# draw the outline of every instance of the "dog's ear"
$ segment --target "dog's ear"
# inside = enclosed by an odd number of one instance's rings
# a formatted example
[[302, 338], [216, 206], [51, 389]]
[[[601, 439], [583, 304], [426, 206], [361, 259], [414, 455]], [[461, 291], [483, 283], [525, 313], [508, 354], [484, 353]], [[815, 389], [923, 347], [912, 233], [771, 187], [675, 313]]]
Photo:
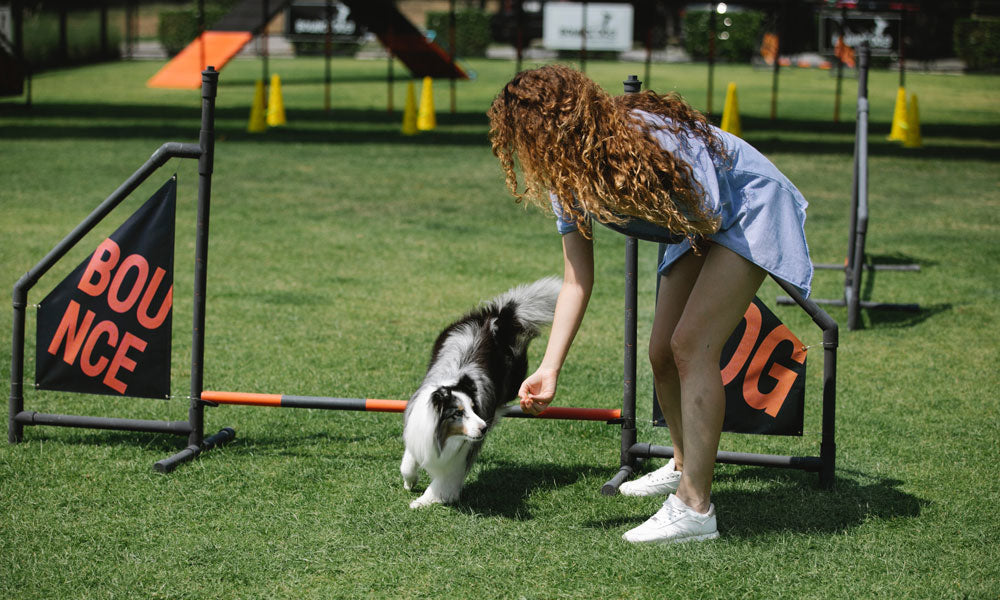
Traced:
[[451, 390], [446, 387], [439, 387], [432, 393], [431, 398], [432, 405], [439, 411], [451, 402]]
[[472, 399], [475, 399], [477, 394], [477, 389], [474, 380], [467, 374], [463, 374], [457, 383], [453, 386], [455, 390], [463, 392]]

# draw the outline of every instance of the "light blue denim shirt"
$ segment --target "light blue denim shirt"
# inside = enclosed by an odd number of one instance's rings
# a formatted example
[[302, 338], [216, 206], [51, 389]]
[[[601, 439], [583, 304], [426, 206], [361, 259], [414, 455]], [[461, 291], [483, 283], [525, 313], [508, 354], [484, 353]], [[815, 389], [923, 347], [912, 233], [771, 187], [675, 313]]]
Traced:
[[[652, 135], [663, 149], [691, 166], [693, 176], [703, 189], [705, 207], [720, 218], [720, 230], [707, 238], [734, 251], [771, 274], [792, 284], [805, 296], [809, 295], [813, 271], [804, 231], [807, 202], [794, 185], [765, 157], [741, 138], [713, 127], [713, 131], [722, 141], [729, 159], [728, 164], [723, 156], [714, 158], [702, 141], [691, 135], [675, 135], [666, 130], [653, 130]], [[691, 248], [687, 240], [653, 223], [633, 219], [622, 226], [612, 228], [637, 238], [655, 241], [671, 240], [658, 270], [662, 274], [667, 272], [673, 263]], [[558, 230], [562, 234], [577, 230], [575, 223], [564, 216], [557, 200], [553, 197], [553, 210], [558, 218]], [[649, 124], [658, 125], [668, 121], [663, 117], [636, 110]]]

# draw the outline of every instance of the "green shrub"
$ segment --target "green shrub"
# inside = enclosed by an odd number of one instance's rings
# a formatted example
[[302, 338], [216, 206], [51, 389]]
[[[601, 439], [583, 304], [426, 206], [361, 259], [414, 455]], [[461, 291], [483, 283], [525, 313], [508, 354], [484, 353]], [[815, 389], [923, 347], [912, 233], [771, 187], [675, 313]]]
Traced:
[[[194, 7], [185, 9], [166, 10], [159, 13], [159, 19], [157, 35], [162, 46], [169, 56], [174, 56], [198, 36], [199, 32], [198, 11]], [[221, 6], [205, 5], [205, 23], [206, 29], [226, 14], [227, 10]]]
[[69, 64], [82, 64], [118, 57], [121, 32], [112, 22], [108, 24], [106, 48], [102, 50], [100, 32], [100, 18], [99, 11], [69, 11], [67, 22], [67, 42], [66, 57], [61, 56], [59, 45], [59, 17], [54, 11], [40, 11], [27, 13], [23, 24], [24, 44], [24, 58], [33, 71]]
[[954, 45], [956, 54], [965, 61], [969, 70], [976, 70], [995, 69], [1000, 68], [1000, 19], [976, 18], [972, 19], [963, 19], [956, 21], [954, 31]]
[[[490, 42], [490, 17], [486, 12], [476, 9], [456, 10], [455, 17], [455, 34], [456, 56], [471, 57], [483, 57]], [[448, 12], [428, 12], [426, 23], [427, 29], [435, 32], [434, 42], [449, 53], [449, 28], [450, 18]]]
[[[749, 62], [756, 51], [762, 31], [764, 13], [757, 11], [743, 11], [716, 14], [715, 59], [732, 62]], [[694, 58], [703, 60], [709, 56], [710, 11], [688, 11], [685, 15], [683, 25], [686, 51]]]

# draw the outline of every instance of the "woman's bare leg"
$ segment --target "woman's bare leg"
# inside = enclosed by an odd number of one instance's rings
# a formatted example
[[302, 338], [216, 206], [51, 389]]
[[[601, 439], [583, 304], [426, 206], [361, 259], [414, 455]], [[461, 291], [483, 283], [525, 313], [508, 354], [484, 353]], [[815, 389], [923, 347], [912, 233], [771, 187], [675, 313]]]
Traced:
[[680, 382], [670, 344], [671, 339], [705, 260], [705, 254], [699, 255], [689, 252], [675, 262], [667, 275], [661, 276], [649, 346], [649, 357], [654, 378], [654, 386], [661, 411], [667, 423], [674, 449], [674, 469], [683, 472], [684, 456], [684, 439], [681, 415], [681, 393]]
[[704, 259], [669, 341], [680, 390], [680, 408], [684, 466], [676, 495], [694, 510], [704, 513], [709, 510], [712, 480], [725, 409], [725, 400], [719, 364], [723, 346], [740, 321], [766, 275], [763, 270], [725, 247], [713, 244], [704, 254]]

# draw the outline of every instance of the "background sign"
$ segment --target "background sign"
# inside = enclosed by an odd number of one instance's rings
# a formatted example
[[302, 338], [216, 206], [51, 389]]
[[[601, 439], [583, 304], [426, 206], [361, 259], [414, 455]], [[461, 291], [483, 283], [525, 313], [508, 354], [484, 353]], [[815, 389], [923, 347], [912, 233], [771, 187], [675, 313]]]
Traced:
[[821, 53], [833, 55], [842, 31], [844, 45], [856, 49], [864, 42], [868, 42], [872, 56], [885, 56], [894, 55], [898, 52], [901, 21], [899, 13], [870, 13], [849, 11], [844, 15], [838, 11], [823, 11], [820, 16], [819, 48]]
[[170, 393], [170, 375], [176, 178], [172, 178], [50, 293], [39, 305], [36, 339], [36, 387], [45, 389], [97, 394], [166, 398]]
[[[327, 11], [325, 2], [294, 2], [286, 11], [286, 35], [298, 41], [321, 41], [325, 38], [327, 31]], [[329, 23], [333, 42], [357, 42], [366, 34], [366, 30], [354, 22], [350, 17], [350, 8], [340, 2], [332, 2], [332, 18]]]
[[[633, 32], [633, 7], [629, 4], [610, 4], [588, 3], [586, 7], [586, 50], [596, 50], [625, 51], [631, 49]], [[548, 2], [544, 5], [543, 22], [543, 43], [547, 49], [580, 50], [583, 44], [584, 5], [579, 3], [557, 2]]]

